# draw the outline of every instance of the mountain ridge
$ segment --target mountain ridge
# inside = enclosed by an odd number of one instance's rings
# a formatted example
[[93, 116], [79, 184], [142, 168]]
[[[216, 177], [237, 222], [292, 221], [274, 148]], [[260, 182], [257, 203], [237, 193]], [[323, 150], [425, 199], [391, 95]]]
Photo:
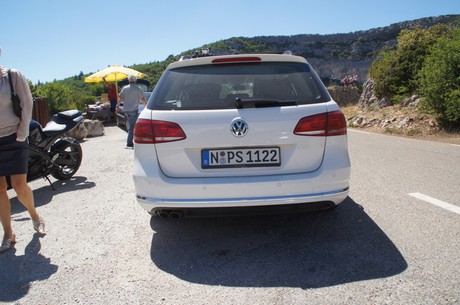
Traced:
[[[412, 29], [418, 26], [424, 28], [439, 24], [452, 24], [457, 27], [460, 22], [460, 15], [444, 15], [432, 17], [428, 17], [395, 23], [388, 26], [346, 33], [328, 34], [305, 34], [287, 35], [244, 37], [234, 37], [207, 44], [199, 48], [187, 52], [194, 52], [203, 48], [210, 48], [214, 55], [234, 53], [282, 53], [287, 50], [305, 58], [310, 62], [321, 77], [326, 78], [333, 75], [337, 78], [350, 74], [358, 74], [363, 82], [366, 76], [370, 66], [382, 49], [396, 47], [398, 34], [404, 29]], [[185, 51], [182, 55], [187, 54]]]

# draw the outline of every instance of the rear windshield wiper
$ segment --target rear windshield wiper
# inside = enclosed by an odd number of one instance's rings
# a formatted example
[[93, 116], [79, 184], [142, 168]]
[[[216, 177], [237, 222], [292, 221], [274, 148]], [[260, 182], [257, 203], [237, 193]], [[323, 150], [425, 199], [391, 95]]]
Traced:
[[255, 108], [270, 107], [289, 106], [293, 106], [297, 105], [297, 101], [295, 100], [286, 100], [282, 101], [266, 99], [246, 99], [236, 98], [235, 100], [235, 104], [236, 108]]

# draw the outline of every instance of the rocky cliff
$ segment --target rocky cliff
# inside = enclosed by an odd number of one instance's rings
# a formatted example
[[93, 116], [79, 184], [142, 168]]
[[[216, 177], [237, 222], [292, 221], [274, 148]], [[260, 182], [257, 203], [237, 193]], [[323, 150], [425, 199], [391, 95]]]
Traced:
[[215, 55], [226, 54], [230, 52], [251, 53], [267, 52], [272, 53], [281, 53], [287, 50], [304, 57], [310, 62], [321, 77], [325, 79], [332, 75], [339, 79], [346, 75], [357, 73], [363, 83], [372, 62], [383, 48], [391, 47], [397, 44], [397, 37], [402, 29], [410, 29], [418, 26], [425, 28], [438, 24], [458, 22], [459, 15], [443, 15], [445, 16], [431, 17], [397, 23], [384, 27], [350, 33], [325, 35], [307, 34], [288, 36], [262, 36], [250, 38], [237, 37], [224, 40], [207, 45]]

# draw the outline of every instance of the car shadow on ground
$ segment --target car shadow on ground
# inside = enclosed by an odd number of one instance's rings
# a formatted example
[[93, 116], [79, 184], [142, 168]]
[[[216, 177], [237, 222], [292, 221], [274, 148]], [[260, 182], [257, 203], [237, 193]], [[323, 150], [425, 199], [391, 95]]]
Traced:
[[[94, 182], [87, 181], [86, 177], [79, 176], [75, 176], [67, 180], [60, 180], [52, 181], [53, 187], [46, 182], [43, 186], [37, 189], [32, 188], [33, 194], [34, 194], [35, 206], [38, 207], [50, 203], [52, 200], [53, 196], [63, 193], [68, 192], [78, 191], [83, 189], [87, 189], [97, 186]], [[12, 190], [13, 197], [11, 199], [11, 210], [12, 214], [20, 213], [26, 211], [25, 207], [20, 203], [16, 196], [16, 193]]]
[[25, 255], [17, 256], [15, 247], [12, 249], [5, 253], [1, 254], [0, 275], [0, 302], [13, 302], [18, 300], [25, 296], [29, 291], [32, 282], [49, 279], [48, 278], [58, 271], [58, 266], [50, 263], [50, 259], [43, 256], [40, 252], [41, 246], [38, 233], [35, 233], [32, 239], [26, 247], [24, 254]]
[[325, 287], [359, 281], [389, 277], [403, 272], [407, 267], [406, 261], [392, 242], [378, 226], [365, 212], [363, 207], [348, 197], [338, 208], [328, 211], [311, 213], [262, 216], [202, 218], [170, 220], [152, 217], [151, 226], [154, 231], [151, 248], [151, 260], [158, 268], [179, 278], [190, 282], [208, 285], [215, 285], [243, 287], [299, 287], [304, 289]]

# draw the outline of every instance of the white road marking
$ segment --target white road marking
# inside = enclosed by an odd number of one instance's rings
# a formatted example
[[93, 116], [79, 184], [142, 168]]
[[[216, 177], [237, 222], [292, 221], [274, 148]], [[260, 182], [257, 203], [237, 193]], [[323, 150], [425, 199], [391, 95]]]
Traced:
[[456, 213], [460, 215], [460, 207], [457, 206], [431, 197], [423, 194], [421, 193], [409, 193], [408, 195], [424, 201], [430, 203], [434, 205], [442, 208], [449, 211]]

